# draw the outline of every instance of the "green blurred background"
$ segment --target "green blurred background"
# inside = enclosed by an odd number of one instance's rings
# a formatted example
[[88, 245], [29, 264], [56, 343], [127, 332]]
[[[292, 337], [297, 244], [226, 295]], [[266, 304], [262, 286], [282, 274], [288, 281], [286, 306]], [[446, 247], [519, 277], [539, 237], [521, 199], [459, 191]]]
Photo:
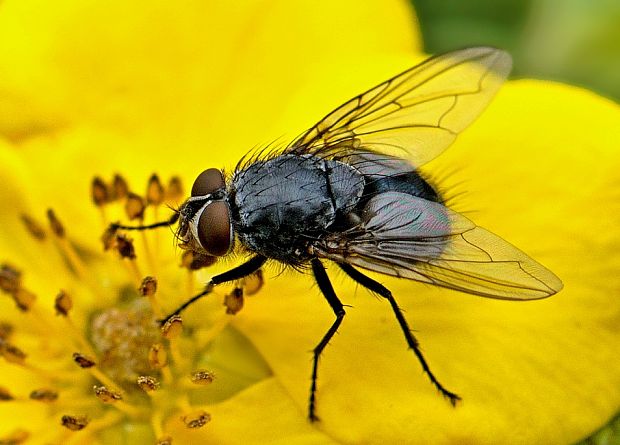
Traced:
[[523, 77], [558, 80], [570, 84], [582, 86], [620, 102], [620, 0], [412, 0], [419, 18], [427, 53], [437, 53], [473, 45], [493, 45], [507, 50], [513, 55], [515, 66], [512, 77]]
[[[523, 77], [555, 80], [585, 87], [620, 103], [620, 0], [411, 0], [419, 17], [426, 53], [439, 53], [474, 45], [491, 45], [508, 50], [514, 58], [513, 78]], [[578, 445], [620, 445], [620, 415], [591, 437], [584, 440]]]

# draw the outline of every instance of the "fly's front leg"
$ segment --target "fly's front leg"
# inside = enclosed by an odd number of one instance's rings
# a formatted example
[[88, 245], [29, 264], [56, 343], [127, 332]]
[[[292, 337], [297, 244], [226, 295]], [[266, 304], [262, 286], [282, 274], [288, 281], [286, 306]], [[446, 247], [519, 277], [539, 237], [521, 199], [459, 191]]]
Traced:
[[308, 414], [309, 420], [313, 422], [319, 420], [315, 413], [316, 405], [317, 375], [319, 358], [323, 350], [337, 331], [345, 315], [344, 307], [336, 295], [324, 267], [320, 261], [316, 258], [312, 260], [312, 269], [318, 286], [330, 305], [337, 318], [327, 332], [313, 351], [313, 367], [312, 372]]
[[433, 384], [443, 396], [449, 399], [450, 403], [454, 406], [460, 398], [458, 395], [446, 389], [437, 379], [432, 372], [421, 351], [417, 340], [414, 336], [410, 328], [390, 290], [378, 282], [363, 274], [348, 264], [339, 264], [342, 270], [351, 278], [359, 284], [373, 292], [387, 299], [388, 300], [399, 323], [408, 345], [413, 351], [425, 372]]
[[179, 314], [189, 306], [201, 298], [211, 293], [214, 287], [219, 284], [236, 280], [243, 278], [256, 272], [264, 265], [267, 260], [267, 258], [261, 255], [256, 255], [244, 263], [230, 270], [211, 278], [209, 282], [205, 285], [205, 289], [185, 302], [173, 312], [160, 321], [162, 325], [169, 321], [173, 317]]

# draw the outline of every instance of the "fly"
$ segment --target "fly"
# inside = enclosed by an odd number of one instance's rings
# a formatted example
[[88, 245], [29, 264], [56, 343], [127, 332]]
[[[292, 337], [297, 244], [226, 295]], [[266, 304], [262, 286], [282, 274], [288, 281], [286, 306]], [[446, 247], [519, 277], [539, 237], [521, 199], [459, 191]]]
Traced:
[[403, 314], [390, 290], [361, 271], [366, 270], [435, 285], [485, 297], [512, 300], [529, 300], [549, 297], [562, 289], [562, 282], [550, 271], [507, 242], [444, 205], [441, 196], [416, 169], [440, 154], [485, 108], [506, 78], [511, 68], [511, 58], [507, 53], [494, 48], [474, 47], [432, 57], [348, 101], [327, 115], [286, 148], [276, 153], [248, 157], [239, 162], [232, 176], [226, 179], [220, 169], [210, 168], [201, 173], [194, 182], [190, 196], [169, 220], [148, 226], [131, 227], [115, 224], [114, 229], [145, 229], [178, 224], [177, 235], [180, 247], [207, 257], [223, 257], [236, 250], [249, 255], [244, 263], [210, 279], [203, 291], [183, 304], [166, 319], [178, 314], [219, 284], [240, 279], [256, 272], [267, 263], [275, 261], [311, 273], [335, 315], [335, 320], [314, 349], [308, 414], [310, 421], [316, 421], [316, 399], [319, 356], [344, 320], [345, 310], [332, 285], [323, 264], [327, 260], [334, 262], [354, 281], [388, 301], [407, 342], [433, 385], [455, 406], [460, 397], [442, 385], [431, 370]]

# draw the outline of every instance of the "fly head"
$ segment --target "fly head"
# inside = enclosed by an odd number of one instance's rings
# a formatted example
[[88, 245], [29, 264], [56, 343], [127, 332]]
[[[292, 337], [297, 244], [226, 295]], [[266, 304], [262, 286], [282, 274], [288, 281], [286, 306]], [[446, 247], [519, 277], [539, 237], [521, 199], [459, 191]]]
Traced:
[[225, 199], [225, 181], [221, 170], [211, 168], [202, 172], [196, 179], [192, 187], [191, 195], [179, 210], [179, 223], [177, 235], [181, 249], [189, 250], [216, 257], [223, 256], [230, 252], [233, 245], [234, 239], [229, 206]]

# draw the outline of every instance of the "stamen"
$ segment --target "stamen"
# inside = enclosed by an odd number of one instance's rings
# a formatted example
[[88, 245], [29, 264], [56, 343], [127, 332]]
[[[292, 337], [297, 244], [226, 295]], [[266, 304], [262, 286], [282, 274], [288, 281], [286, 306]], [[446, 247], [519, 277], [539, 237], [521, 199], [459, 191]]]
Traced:
[[24, 312], [29, 311], [32, 307], [36, 300], [36, 295], [28, 290], [20, 287], [17, 291], [12, 294], [13, 299], [16, 305], [20, 310]]
[[261, 268], [255, 272], [245, 277], [241, 280], [243, 291], [244, 289], [244, 295], [248, 296], [252, 296], [260, 291], [264, 284], [264, 276]]
[[89, 424], [90, 420], [85, 416], [77, 416], [63, 415], [61, 419], [61, 425], [68, 429], [72, 431], [78, 431], [83, 429]]
[[166, 198], [170, 201], [174, 202], [178, 202], [183, 199], [184, 195], [182, 183], [181, 179], [177, 176], [172, 176], [169, 181], [166, 193]]
[[129, 189], [128, 185], [126, 181], [123, 177], [118, 174], [115, 174], [112, 183], [112, 195], [114, 200], [118, 200], [123, 199], [127, 197], [129, 193]]
[[191, 250], [187, 250], [183, 252], [181, 262], [181, 266], [190, 270], [196, 270], [213, 265], [217, 261], [217, 257], [206, 255]]
[[73, 303], [71, 298], [66, 291], [60, 290], [55, 299], [54, 307], [57, 315], [61, 315], [68, 318], [69, 312], [73, 308]]
[[164, 436], [166, 437], [161, 437], [157, 439], [156, 445], [171, 445], [172, 443], [172, 437], [170, 436]]
[[112, 225], [108, 225], [106, 229], [102, 235], [100, 239], [103, 243], [104, 251], [110, 250], [115, 247], [116, 243], [116, 238], [118, 229]]
[[42, 241], [46, 239], [46, 233], [44, 228], [37, 222], [33, 218], [26, 214], [21, 214], [21, 220], [25, 227], [28, 232], [37, 240]]
[[166, 383], [170, 383], [174, 380], [169, 367], [167, 366], [168, 364], [167, 354], [162, 344], [156, 343], [151, 346], [148, 352], [148, 361], [151, 368], [159, 370], [162, 374], [163, 378]]
[[191, 377], [191, 382], [197, 385], [207, 385], [211, 384], [214, 380], [215, 376], [212, 372], [205, 370], [199, 370], [192, 373], [190, 379]]
[[244, 302], [243, 295], [243, 288], [237, 287], [225, 296], [224, 301], [224, 306], [226, 306], [226, 314], [234, 315], [240, 311], [243, 307]]
[[89, 276], [86, 272], [87, 269], [73, 246], [66, 237], [65, 228], [57, 217], [52, 209], [48, 209], [47, 214], [48, 220], [53, 233], [56, 238], [58, 247], [69, 263], [73, 271], [82, 281], [89, 282], [88, 278]]
[[158, 438], [156, 444], [160, 445], [161, 444], [171, 444], [172, 440], [171, 436], [165, 435], [164, 436], [163, 427], [162, 411], [158, 409], [154, 409], [152, 412], [151, 419], [150, 419], [154, 434]]
[[102, 402], [107, 403], [115, 403], [119, 401], [123, 400], [123, 395], [119, 392], [108, 389], [106, 386], [96, 386], [96, 384], [93, 388], [95, 394]]
[[58, 398], [58, 392], [50, 389], [44, 388], [34, 390], [29, 394], [30, 399], [43, 402], [50, 403], [56, 401]]
[[93, 178], [91, 185], [91, 198], [96, 207], [100, 210], [101, 220], [103, 225], [106, 226], [108, 223], [108, 219], [106, 215], [105, 207], [111, 200], [111, 192], [105, 182], [98, 176]]
[[130, 260], [127, 264], [132, 274], [134, 279], [137, 283], [141, 283], [141, 277], [143, 276], [140, 271], [136, 259], [135, 248], [132, 239], [121, 233], [116, 233], [115, 245], [116, 249], [119, 253], [122, 258], [126, 258]]
[[177, 339], [181, 335], [183, 327], [182, 323], [182, 319], [180, 315], [175, 315], [166, 320], [166, 321], [161, 328], [161, 332], [163, 337], [169, 340], [169, 348], [173, 361], [177, 368], [184, 368], [187, 364], [187, 358], [180, 352]]
[[20, 349], [8, 342], [4, 340], [0, 340], [0, 356], [4, 357], [7, 362], [20, 365], [24, 365], [27, 355]]
[[4, 387], [0, 387], [0, 401], [7, 401], [14, 400], [14, 396], [5, 388]]
[[138, 290], [140, 294], [144, 297], [148, 297], [152, 310], [157, 319], [161, 317], [161, 309], [155, 296], [157, 289], [157, 278], [150, 276], [146, 276], [142, 281], [140, 286]]
[[163, 202], [165, 194], [164, 188], [157, 174], [153, 174], [149, 179], [147, 187], [146, 200], [148, 205], [158, 206]]
[[161, 369], [167, 365], [167, 355], [164, 348], [162, 344], [156, 343], [151, 346], [149, 350], [148, 356], [148, 360], [150, 365], [152, 369]]
[[21, 272], [12, 266], [7, 264], [2, 264], [0, 267], [0, 289], [5, 292], [10, 294], [16, 292], [21, 286]]
[[0, 268], [0, 289], [6, 293], [10, 294], [19, 309], [24, 312], [29, 310], [33, 305], [36, 299], [36, 295], [22, 287], [21, 272], [9, 265], [3, 264]]
[[148, 394], [159, 389], [161, 383], [157, 379], [151, 376], [141, 376], [137, 378], [137, 383], [141, 390], [142, 390]]
[[91, 185], [91, 198], [94, 204], [98, 207], [102, 207], [109, 202], [110, 198], [110, 194], [104, 180], [97, 176], [93, 178]]
[[[165, 190], [157, 174], [153, 174], [149, 179], [147, 186], [146, 197], [147, 204], [153, 208], [152, 215], [154, 221], [158, 221], [160, 220], [158, 211], [159, 207], [163, 202], [165, 198]], [[147, 240], [147, 236], [146, 232], [142, 232], [143, 242], [144, 240], [145, 254], [147, 255], [147, 259], [152, 270], [156, 272], [156, 263], [153, 258]], [[156, 253], [159, 249], [159, 232], [155, 230], [152, 234]]]
[[139, 289], [141, 295], [146, 297], [150, 297], [154, 296], [157, 290], [157, 279], [154, 277], [148, 276], [143, 279]]
[[47, 209], [47, 215], [51, 230], [59, 238], [65, 238], [65, 231], [64, 227], [52, 209]]
[[198, 410], [181, 417], [182, 420], [185, 424], [187, 428], [193, 429], [202, 427], [211, 420], [211, 416], [207, 412], [203, 410]]
[[0, 322], [0, 340], [5, 340], [9, 339], [12, 334], [14, 330], [13, 326], [7, 322]]
[[142, 220], [146, 206], [143, 198], [140, 196], [132, 192], [129, 192], [125, 206], [125, 212], [129, 220], [139, 219]]
[[161, 328], [161, 330], [163, 337], [170, 340], [176, 338], [181, 334], [182, 330], [182, 317], [178, 315], [174, 315], [168, 319]]
[[100, 370], [95, 366], [88, 368], [88, 370], [92, 376], [104, 385], [104, 387], [109, 387], [114, 388], [119, 387], [113, 381]]
[[134, 240], [121, 233], [117, 233], [116, 236], [116, 248], [122, 258], [127, 258], [132, 260], [136, 258], [135, 250], [133, 242]]
[[86, 369], [96, 366], [96, 362], [92, 359], [80, 353], [76, 352], [72, 355], [74, 361], [78, 364], [81, 368]]

